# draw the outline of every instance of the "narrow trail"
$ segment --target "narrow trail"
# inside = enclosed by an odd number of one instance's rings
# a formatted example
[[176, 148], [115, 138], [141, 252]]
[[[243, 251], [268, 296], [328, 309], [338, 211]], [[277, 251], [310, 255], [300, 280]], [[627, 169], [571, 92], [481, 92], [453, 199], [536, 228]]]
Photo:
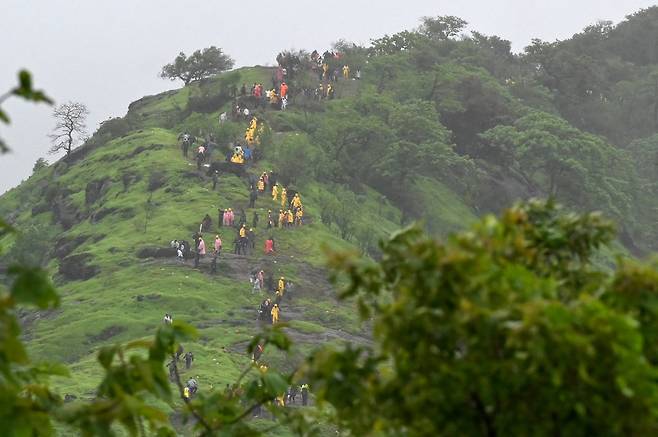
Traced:
[[[325, 314], [316, 305], [309, 309], [299, 302], [298, 297], [327, 300], [332, 308], [340, 304], [333, 286], [329, 281], [325, 271], [302, 260], [301, 254], [295, 254], [295, 265], [299, 279], [287, 290], [281, 302], [281, 322], [303, 322], [296, 326], [292, 325], [286, 328], [286, 332], [297, 345], [320, 345], [327, 342], [345, 341], [360, 344], [372, 344], [371, 339], [364, 329], [360, 332], [349, 332], [339, 327], [340, 319], [334, 316], [331, 309], [324, 310]], [[227, 278], [244, 284], [244, 293], [253, 293], [249, 278], [252, 271], [263, 270], [269, 275], [279, 270], [279, 266], [289, 264], [292, 256], [284, 254], [264, 255], [259, 244], [246, 255], [232, 254], [232, 244], [226, 244], [217, 261], [217, 273], [211, 274], [211, 255], [207, 255], [199, 260], [199, 266], [195, 268], [193, 259], [179, 260], [174, 257], [168, 258], [150, 258], [142, 260], [143, 265], [157, 265], [197, 271], [212, 277]], [[196, 323], [199, 330], [219, 325], [230, 327], [243, 326], [252, 326], [257, 329], [268, 323], [258, 320], [258, 306], [263, 299], [274, 298], [274, 292], [262, 291], [252, 294], [256, 303], [252, 306], [243, 306], [228, 312], [221, 317]], [[248, 160], [244, 165], [244, 171], [240, 177], [247, 189], [258, 177], [257, 163]], [[248, 341], [241, 341], [227, 346], [227, 350], [244, 355]], [[195, 170], [201, 182], [205, 184], [212, 180], [206, 173], [211, 164], [204, 164], [200, 169]], [[248, 210], [248, 202], [239, 202], [232, 206], [235, 211]], [[234, 228], [223, 228], [225, 244], [230, 240], [230, 232]], [[258, 196], [262, 203], [271, 196], [267, 190]], [[304, 225], [312, 224], [314, 218], [304, 213]], [[283, 132], [273, 131], [274, 136], [282, 136]], [[261, 217], [261, 224], [266, 221], [268, 217]], [[187, 166], [193, 165], [188, 159]]]

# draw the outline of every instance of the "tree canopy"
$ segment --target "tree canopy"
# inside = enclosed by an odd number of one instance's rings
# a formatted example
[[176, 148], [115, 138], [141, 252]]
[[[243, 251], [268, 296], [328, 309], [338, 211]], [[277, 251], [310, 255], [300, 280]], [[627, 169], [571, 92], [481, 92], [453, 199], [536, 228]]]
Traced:
[[616, 272], [604, 273], [591, 263], [598, 249], [613, 238], [613, 225], [598, 214], [570, 215], [552, 203], [534, 201], [511, 208], [500, 217], [486, 216], [469, 231], [456, 234], [441, 244], [414, 228], [401, 231], [382, 245], [382, 258], [378, 262], [344, 254], [334, 255], [331, 262], [344, 282], [343, 297], [357, 296], [362, 319], [373, 322], [375, 347], [322, 348], [310, 358], [307, 370], [318, 398], [333, 407], [336, 423], [357, 435], [583, 435], [648, 435], [658, 431], [655, 337], [656, 308], [654, 303], [658, 280], [655, 267], [623, 261]]
[[160, 75], [163, 79], [178, 80], [182, 80], [186, 86], [191, 82], [209, 77], [215, 75], [232, 68], [234, 64], [234, 60], [228, 55], [224, 53], [221, 48], [213, 46], [201, 50], [197, 50], [187, 57], [184, 52], [180, 52], [173, 62], [166, 65], [162, 68]]

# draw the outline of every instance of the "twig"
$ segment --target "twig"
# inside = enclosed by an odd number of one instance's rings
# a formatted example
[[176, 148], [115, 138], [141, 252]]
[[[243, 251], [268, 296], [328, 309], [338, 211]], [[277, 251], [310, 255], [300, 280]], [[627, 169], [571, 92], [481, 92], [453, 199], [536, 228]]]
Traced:
[[[240, 421], [250, 414], [257, 408], [263, 404], [262, 401], [251, 406], [238, 416], [231, 420], [227, 422], [224, 423], [227, 425], [231, 425], [236, 423]], [[270, 399], [267, 401], [271, 401], [275, 399]]]
[[10, 90], [12, 91], [7, 92], [4, 94], [0, 95], [0, 104], [3, 102], [12, 95], [13, 95], [14, 90]]
[[182, 400], [186, 403], [189, 409], [192, 414], [204, 427], [208, 431], [212, 433], [213, 429], [206, 421], [191, 405], [189, 399], [184, 396], [184, 389], [180, 378], [174, 352], [171, 356], [172, 360], [172, 364], [174, 369], [175, 381], [178, 387], [180, 396]]

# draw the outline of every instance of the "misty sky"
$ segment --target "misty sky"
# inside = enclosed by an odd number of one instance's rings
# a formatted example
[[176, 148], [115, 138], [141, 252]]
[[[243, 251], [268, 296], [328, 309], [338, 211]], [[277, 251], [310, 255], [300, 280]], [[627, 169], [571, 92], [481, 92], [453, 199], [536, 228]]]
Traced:
[[[634, 0], [462, 0], [458, 1], [436, 0], [367, 1], [359, 0], [319, 2], [305, 0], [283, 1], [242, 1], [220, 0], [209, 1], [131, 0], [0, 0], [0, 39], [2, 43], [0, 66], [0, 94], [16, 84], [16, 72], [25, 66], [32, 71], [38, 88], [42, 88], [59, 103], [71, 100], [86, 103], [91, 112], [88, 123], [90, 135], [97, 127], [99, 122], [113, 116], [124, 116], [129, 103], [143, 96], [181, 86], [181, 82], [168, 82], [157, 77], [161, 66], [172, 60], [179, 51], [189, 52], [212, 45], [221, 47], [236, 60], [236, 66], [273, 63], [277, 52], [286, 48], [324, 49], [339, 38], [366, 44], [372, 38], [415, 27], [420, 16], [457, 15], [469, 22], [469, 29], [510, 39], [518, 52], [534, 38], [549, 40], [566, 38], [599, 20], [619, 21], [636, 10], [654, 5], [656, 1]], [[45, 157], [51, 162], [57, 158], [46, 154], [49, 147], [47, 135], [53, 125], [50, 108], [17, 101], [9, 101], [3, 106], [12, 118], [12, 126], [0, 128], [0, 134], [14, 151], [0, 158], [0, 193], [15, 185], [29, 175], [36, 158]]]

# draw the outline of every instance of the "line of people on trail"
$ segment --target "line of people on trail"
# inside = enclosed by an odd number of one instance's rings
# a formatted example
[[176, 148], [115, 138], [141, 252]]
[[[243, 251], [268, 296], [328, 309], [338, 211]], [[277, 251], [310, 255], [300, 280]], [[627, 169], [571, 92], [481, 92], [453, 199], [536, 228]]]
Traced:
[[[282, 276], [277, 282], [276, 288], [274, 290], [274, 295], [273, 300], [269, 296], [263, 300], [260, 305], [258, 311], [257, 319], [262, 322], [267, 322], [273, 325], [277, 324], [279, 322], [281, 314], [281, 305], [283, 298], [287, 291], [292, 287], [292, 283], [289, 282]], [[260, 279], [258, 276], [262, 274], [260, 270], [255, 277], [249, 278], [253, 285], [252, 291], [258, 286], [262, 287], [260, 289], [270, 292], [272, 291], [272, 287], [264, 287], [259, 284]]]
[[[177, 373], [180, 377], [180, 369], [178, 365], [182, 357], [185, 364], [185, 369], [189, 371], [195, 358], [193, 352], [189, 351], [185, 353], [183, 346], [179, 344], [179, 346], [175, 353], [173, 358], [166, 365], [169, 371], [169, 378], [171, 382], [175, 382], [177, 379]], [[192, 377], [184, 384], [183, 396], [187, 399], [191, 398], [198, 392], [198, 381]], [[166, 313], [163, 319], [163, 323], [169, 325], [173, 324], [173, 318], [170, 313]]]
[[361, 72], [360, 68], [357, 68], [353, 75], [352, 70], [348, 64], [341, 61], [343, 56], [340, 52], [328, 51], [325, 51], [321, 56], [317, 50], [314, 50], [310, 56], [313, 66], [312, 68], [318, 75], [320, 81], [331, 80], [336, 83], [341, 75], [346, 80], [361, 80]]
[[[260, 107], [265, 108], [269, 105], [272, 109], [285, 110], [288, 105], [289, 85], [283, 80], [277, 81], [273, 79], [273, 85], [271, 89], [265, 89], [262, 83], [254, 83], [249, 94], [254, 101], [255, 99], [255, 110]], [[243, 83], [240, 92], [241, 97], [247, 97], [247, 89], [246, 84]]]
[[300, 226], [303, 224], [304, 210], [300, 195], [297, 191], [289, 200], [288, 196], [288, 192], [285, 187], [281, 188], [276, 184], [272, 189], [272, 197], [273, 201], [277, 201], [280, 195], [282, 209], [280, 209], [277, 217], [274, 216], [271, 210], [268, 210], [268, 219], [267, 228], [270, 229], [274, 227], [284, 228], [296, 226]]

